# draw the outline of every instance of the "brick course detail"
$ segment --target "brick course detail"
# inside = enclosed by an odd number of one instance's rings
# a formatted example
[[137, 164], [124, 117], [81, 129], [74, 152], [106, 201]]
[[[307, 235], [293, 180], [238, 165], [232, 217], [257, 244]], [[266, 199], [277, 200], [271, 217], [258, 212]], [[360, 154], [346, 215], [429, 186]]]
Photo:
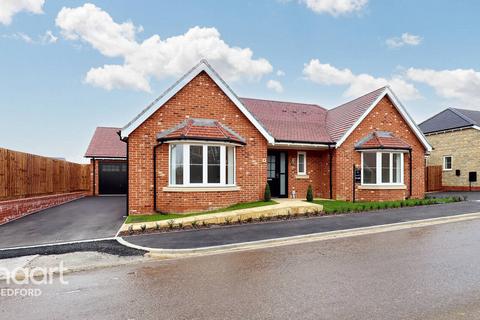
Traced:
[[87, 192], [76, 192], [70, 193], [44, 196], [18, 199], [5, 201], [0, 202], [0, 225], [27, 215], [52, 207], [74, 200], [84, 197]]

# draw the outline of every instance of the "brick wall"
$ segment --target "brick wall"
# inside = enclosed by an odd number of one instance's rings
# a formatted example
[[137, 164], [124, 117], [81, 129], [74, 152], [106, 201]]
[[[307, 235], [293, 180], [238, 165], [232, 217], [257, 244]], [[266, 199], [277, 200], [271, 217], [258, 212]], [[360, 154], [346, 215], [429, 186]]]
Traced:
[[[333, 182], [334, 188], [334, 198], [338, 199], [351, 201], [353, 197], [353, 165], [360, 167], [361, 163], [361, 153], [354, 150], [354, 146], [359, 140], [375, 130], [392, 132], [397, 137], [402, 139], [412, 147], [413, 187], [411, 194], [413, 198], [423, 198], [425, 193], [425, 183], [424, 179], [425, 163], [425, 149], [421, 143], [396, 109], [388, 97], [384, 97], [356, 129], [336, 151], [334, 155], [334, 165], [335, 165]], [[397, 190], [359, 189], [358, 184], [356, 187], [356, 199], [365, 201], [398, 200], [406, 198], [410, 195], [409, 184], [409, 158], [407, 153], [404, 157], [404, 182], [407, 187], [405, 190]]]
[[[480, 131], [475, 129], [465, 129], [463, 130], [431, 135], [427, 136], [427, 139], [433, 148], [431, 154], [427, 159], [427, 165], [441, 165], [443, 169], [443, 156], [452, 156], [452, 170], [442, 171], [442, 189], [454, 191], [468, 190], [469, 186], [468, 175], [470, 171], [477, 171], [477, 179], [480, 179], [480, 159], [477, 153], [480, 148]], [[480, 182], [472, 183], [472, 190], [476, 190], [480, 189]], [[456, 176], [455, 170], [460, 170], [460, 176]]]
[[178, 124], [187, 118], [202, 118], [215, 119], [228, 126], [246, 139], [246, 145], [236, 149], [236, 175], [237, 185], [242, 190], [236, 191], [214, 192], [167, 192], [162, 189], [168, 185], [168, 143], [157, 148], [157, 210], [164, 212], [183, 212], [203, 210], [226, 206], [240, 202], [255, 201], [263, 198], [263, 194], [266, 181], [266, 167], [267, 141], [242, 113], [204, 71], [197, 76], [151, 116], [129, 136], [129, 214], [148, 214], [154, 212], [153, 195], [153, 148], [156, 144], [156, 134]]
[[62, 204], [85, 196], [85, 192], [73, 192], [75, 193], [70, 193], [35, 197], [4, 201], [0, 202], [0, 225], [10, 221], [39, 211], [48, 208]]
[[[329, 159], [327, 150], [288, 150], [288, 181], [289, 197], [291, 197], [292, 190], [295, 189], [297, 194], [297, 198], [302, 199], [306, 198], [306, 196], [308, 185], [312, 185], [314, 197], [323, 198], [329, 198]], [[307, 166], [307, 176], [297, 176], [297, 152], [302, 151], [306, 152]]]

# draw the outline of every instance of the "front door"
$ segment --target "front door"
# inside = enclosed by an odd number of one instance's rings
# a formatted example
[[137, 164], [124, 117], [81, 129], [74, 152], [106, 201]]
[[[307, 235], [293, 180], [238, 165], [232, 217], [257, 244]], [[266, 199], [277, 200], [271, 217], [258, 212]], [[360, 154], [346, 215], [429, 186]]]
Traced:
[[267, 158], [267, 179], [270, 189], [272, 197], [288, 197], [287, 190], [287, 153], [278, 151], [268, 151]]

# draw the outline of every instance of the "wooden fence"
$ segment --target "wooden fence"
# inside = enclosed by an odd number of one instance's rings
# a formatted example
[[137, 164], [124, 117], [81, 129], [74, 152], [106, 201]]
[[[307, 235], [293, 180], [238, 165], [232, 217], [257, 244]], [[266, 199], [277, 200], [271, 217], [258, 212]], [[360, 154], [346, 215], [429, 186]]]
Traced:
[[6, 200], [31, 197], [35, 196], [57, 194], [79, 191], [85, 191], [90, 189], [90, 165], [84, 165], [46, 157], [0, 148], [0, 200]]
[[436, 166], [427, 166], [426, 168], [425, 177], [425, 181], [426, 191], [438, 191], [442, 189], [442, 167], [443, 166], [440, 165]]

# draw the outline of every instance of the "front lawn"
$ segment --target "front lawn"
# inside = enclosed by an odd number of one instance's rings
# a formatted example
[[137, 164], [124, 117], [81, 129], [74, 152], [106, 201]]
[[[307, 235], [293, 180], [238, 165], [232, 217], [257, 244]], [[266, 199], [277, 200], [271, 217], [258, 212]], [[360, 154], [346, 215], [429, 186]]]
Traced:
[[165, 214], [143, 215], [132, 215], [128, 216], [125, 222], [126, 224], [132, 223], [151, 222], [156, 221], [167, 220], [192, 216], [200, 215], [217, 213], [230, 211], [244, 209], [259, 207], [277, 204], [277, 202], [272, 200], [268, 201], [260, 201], [252, 202], [240, 203], [224, 208], [208, 211], [200, 212], [185, 214]]
[[324, 209], [324, 213], [328, 214], [332, 213], [358, 212], [384, 209], [406, 207], [426, 205], [439, 204], [461, 201], [461, 199], [454, 197], [447, 198], [442, 198], [420, 199], [409, 199], [401, 201], [368, 202], [352, 202], [336, 200], [314, 200], [313, 202], [317, 204], [323, 205]]

